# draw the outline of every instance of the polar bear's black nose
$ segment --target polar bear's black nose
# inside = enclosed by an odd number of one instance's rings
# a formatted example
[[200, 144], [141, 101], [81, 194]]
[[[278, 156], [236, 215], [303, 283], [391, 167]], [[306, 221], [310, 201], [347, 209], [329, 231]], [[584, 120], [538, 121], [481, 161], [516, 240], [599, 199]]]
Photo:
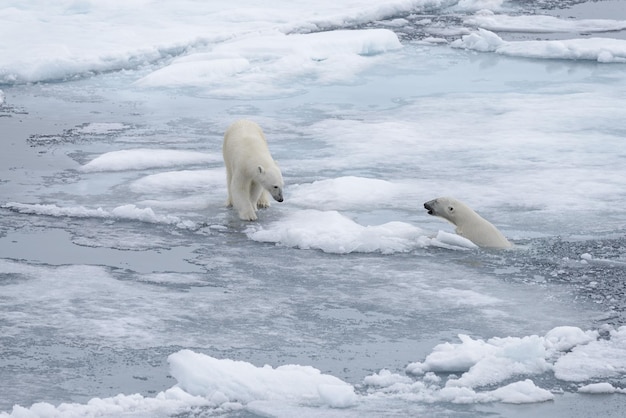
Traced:
[[430, 202], [426, 202], [425, 204], [424, 202], [424, 208], [427, 209], [429, 215], [433, 215], [433, 208], [430, 204]]

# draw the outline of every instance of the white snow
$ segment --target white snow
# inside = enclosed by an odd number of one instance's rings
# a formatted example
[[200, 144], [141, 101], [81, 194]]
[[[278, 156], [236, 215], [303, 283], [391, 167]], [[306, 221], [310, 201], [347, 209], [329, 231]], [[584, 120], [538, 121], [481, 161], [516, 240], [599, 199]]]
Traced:
[[341, 81], [351, 81], [357, 73], [375, 62], [372, 56], [401, 48], [397, 37], [392, 31], [381, 29], [368, 30], [340, 31], [288, 35], [278, 32], [252, 37], [246, 37], [225, 42], [215, 47], [209, 52], [201, 52], [174, 59], [170, 65], [155, 71], [137, 81], [138, 86], [162, 87], [205, 86], [214, 94], [227, 95], [237, 95], [244, 87], [248, 97], [259, 95], [270, 95], [291, 90], [291, 86], [277, 87], [275, 93], [267, 87], [277, 84], [292, 84], [295, 79], [312, 78], [319, 83], [325, 84]]
[[574, 60], [591, 60], [603, 63], [626, 63], [626, 40], [622, 40], [602, 37], [593, 38], [558, 40], [514, 41], [505, 41], [496, 34], [485, 29], [478, 30], [451, 43], [451, 47], [462, 48], [484, 52], [493, 52], [499, 54], [518, 57], [531, 58], [563, 59]]
[[604, 382], [605, 383], [597, 383], [585, 385], [579, 388], [578, 391], [579, 393], [596, 394], [604, 394], [621, 393], [626, 394], [626, 389], [618, 388], [614, 387], [612, 384]]
[[96, 209], [85, 208], [81, 206], [75, 207], [62, 207], [52, 204], [25, 204], [13, 202], [9, 202], [0, 206], [4, 208], [21, 213], [43, 215], [57, 217], [94, 218], [138, 221], [148, 223], [174, 225], [180, 228], [188, 229], [192, 229], [196, 227], [195, 223], [188, 220], [184, 220], [172, 215], [162, 215], [155, 213], [150, 207], [140, 208], [133, 204], [127, 204], [115, 207], [109, 210], [104, 209], [100, 207]]
[[[390, 31], [380, 29], [343, 32], [299, 33], [359, 24], [426, 8], [453, 6], [454, 11], [481, 11], [465, 23], [496, 30], [503, 29], [538, 31], [606, 31], [623, 29], [624, 21], [598, 20], [569, 21], [545, 16], [519, 16], [493, 15], [492, 11], [503, 11], [503, 0], [462, 0], [457, 3], [445, 0], [371, 1], [366, 5], [354, 0], [306, 2], [302, 0], [265, 3], [252, 0], [240, 0], [226, 4], [186, 1], [182, 3], [137, 1], [99, 3], [91, 1], [51, 3], [37, 1], [0, 9], [0, 38], [14, 40], [0, 45], [0, 82], [21, 83], [48, 80], [64, 80], [106, 71], [152, 67], [138, 84], [149, 86], [196, 86], [206, 84], [217, 92], [234, 94], [234, 84], [224, 88], [216, 86], [230, 77], [249, 86], [263, 87], [265, 81], [311, 74], [323, 82], [352, 77], [368, 65], [359, 55], [377, 54], [399, 48], [398, 38]], [[624, 57], [621, 45], [603, 46], [599, 41], [581, 44], [573, 41], [567, 43], [571, 55], [599, 56], [613, 54], [606, 61], [621, 61]], [[524, 56], [558, 58], [550, 47], [538, 43], [525, 45]]]
[[427, 372], [450, 373], [461, 373], [461, 377], [451, 377], [446, 381], [446, 388], [454, 387], [473, 388], [496, 384], [516, 376], [534, 376], [553, 371], [558, 379], [568, 381], [586, 381], [595, 378], [608, 378], [622, 375], [626, 366], [624, 337], [626, 333], [626, 326], [612, 330], [609, 339], [600, 338], [597, 331], [584, 331], [575, 327], [557, 327], [542, 337], [535, 335], [523, 337], [496, 337], [486, 340], [474, 339], [467, 335], [459, 335], [460, 344], [444, 343], [436, 346], [423, 362], [410, 363], [406, 370], [408, 374], [420, 375]]
[[133, 192], [140, 193], [150, 193], [159, 194], [170, 191], [182, 191], [190, 193], [206, 193], [212, 188], [226, 189], [226, 182], [225, 169], [221, 166], [219, 169], [207, 170], [185, 170], [165, 172], [148, 175], [132, 182], [129, 187]]
[[626, 371], [626, 325], [617, 329], [611, 331], [609, 339], [597, 339], [587, 343], [577, 345], [566, 355], [559, 358], [554, 365], [554, 372], [556, 377], [565, 381], [582, 382], [590, 380], [594, 378], [599, 379], [614, 378], [623, 375]]
[[576, 33], [588, 33], [617, 31], [626, 29], [626, 21], [622, 20], [598, 19], [561, 19], [553, 16], [543, 15], [535, 15], [513, 16], [502, 14], [496, 14], [487, 10], [482, 10], [474, 15], [463, 20], [467, 24], [491, 31], [518, 32], [541, 33], [569, 32]]
[[[426, 5], [446, 3], [442, 0], [386, 1], [380, 0], [369, 2], [366, 6], [355, 0], [307, 2], [303, 1], [280, 1], [269, 4], [251, 0], [240, 0], [226, 4], [189, 1], [181, 3], [143, 1], [137, 0], [101, 3], [89, 1], [50, 4], [42, 1], [33, 2], [27, 7], [20, 3], [0, 9], [0, 18], [4, 23], [0, 31], [0, 38], [15, 40], [0, 47], [0, 82], [33, 82], [43, 80], [61, 80], [98, 72], [134, 68], [157, 63], [188, 52], [212, 52], [212, 47], [221, 45], [228, 50], [240, 41], [250, 46], [265, 45], [274, 55], [286, 47], [275, 48], [270, 44], [283, 37], [290, 45], [285, 48], [295, 48], [305, 54], [308, 47], [315, 47], [313, 58], [328, 58], [328, 51], [335, 51], [333, 56], [341, 61], [341, 52], [369, 54], [390, 48], [398, 48], [398, 42], [391, 32], [363, 31], [365, 38], [345, 42], [334, 34], [290, 37], [285, 34], [344, 24], [348, 21], [357, 24]], [[215, 61], [205, 56], [193, 65], [180, 65], [186, 61], [174, 61], [172, 68], [143, 80], [148, 84], [168, 82], [173, 85], [187, 84], [182, 78], [188, 76], [190, 81], [201, 81], [216, 76], [223, 77], [247, 68], [246, 58], [238, 58]], [[289, 65], [303, 62], [297, 53], [281, 63]], [[351, 54], [344, 54], [348, 64], [355, 59]], [[277, 67], [270, 63], [268, 70]], [[10, 35], [20, 33], [19, 38]], [[334, 69], [342, 66], [333, 64]]]
[[193, 395], [214, 399], [218, 397], [234, 402], [248, 403], [257, 400], [281, 400], [287, 402], [324, 404], [335, 407], [345, 407], [355, 405], [357, 398], [352, 386], [335, 377], [323, 374], [318, 370], [309, 366], [286, 365], [275, 368], [268, 365], [257, 367], [249, 363], [227, 359], [221, 360], [187, 350], [183, 350], [169, 356], [172, 375], [178, 380], [178, 387]]
[[147, 168], [164, 167], [169, 167], [183, 165], [208, 164], [212, 162], [221, 161], [221, 157], [206, 154], [195, 151], [172, 150], [160, 149], [130, 149], [124, 150], [114, 151], [100, 155], [81, 167], [80, 170], [84, 172], [115, 171], [122, 171], [132, 169], [139, 170]]

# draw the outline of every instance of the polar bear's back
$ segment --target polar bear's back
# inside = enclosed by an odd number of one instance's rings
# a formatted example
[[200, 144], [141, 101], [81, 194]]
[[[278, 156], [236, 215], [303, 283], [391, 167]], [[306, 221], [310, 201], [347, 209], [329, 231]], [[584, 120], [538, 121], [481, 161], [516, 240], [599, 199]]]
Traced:
[[480, 247], [503, 248], [507, 248], [511, 246], [510, 242], [506, 238], [495, 226], [472, 210], [468, 208], [470, 210], [464, 214], [463, 220], [459, 222], [456, 229], [459, 234], [469, 239]]
[[268, 148], [265, 136], [260, 126], [256, 123], [248, 120], [242, 119], [231, 124], [225, 133], [224, 137], [223, 150], [224, 161], [227, 166], [233, 167], [239, 164], [247, 164], [262, 165], [267, 164], [273, 161]]

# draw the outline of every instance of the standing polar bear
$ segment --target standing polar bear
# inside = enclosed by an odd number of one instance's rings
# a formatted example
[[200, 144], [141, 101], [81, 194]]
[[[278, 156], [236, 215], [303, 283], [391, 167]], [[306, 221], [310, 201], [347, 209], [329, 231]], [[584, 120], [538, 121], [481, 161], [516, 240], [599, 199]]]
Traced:
[[242, 220], [252, 221], [257, 219], [256, 210], [270, 206], [270, 195], [278, 202], [283, 202], [283, 191], [284, 183], [280, 169], [273, 159], [269, 151], [266, 139], [260, 126], [254, 122], [246, 120], [238, 120], [231, 125], [225, 133], [223, 145], [223, 156], [227, 173], [228, 198], [226, 203], [228, 207], [233, 206]]
[[455, 232], [459, 235], [468, 239], [480, 247], [499, 248], [509, 248], [513, 246], [495, 226], [483, 218], [462, 202], [450, 197], [441, 197], [424, 203], [424, 206], [430, 215], [442, 217], [456, 226]]

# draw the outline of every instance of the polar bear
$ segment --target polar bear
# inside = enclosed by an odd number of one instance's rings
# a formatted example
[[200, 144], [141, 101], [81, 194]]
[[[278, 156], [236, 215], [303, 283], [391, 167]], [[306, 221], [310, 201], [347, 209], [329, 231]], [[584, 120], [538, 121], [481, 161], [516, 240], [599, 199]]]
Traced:
[[495, 226], [483, 218], [462, 202], [450, 197], [441, 197], [424, 203], [424, 207], [430, 215], [442, 217], [456, 226], [455, 232], [459, 235], [468, 239], [480, 247], [497, 248], [509, 248], [513, 246]]
[[247, 120], [238, 120], [229, 126], [224, 135], [223, 148], [223, 156], [227, 174], [228, 199], [226, 203], [228, 207], [233, 206], [242, 220], [252, 221], [257, 219], [256, 210], [270, 206], [270, 195], [278, 202], [283, 202], [283, 191], [284, 183], [281, 171], [269, 152], [266, 139], [260, 126], [254, 122]]

